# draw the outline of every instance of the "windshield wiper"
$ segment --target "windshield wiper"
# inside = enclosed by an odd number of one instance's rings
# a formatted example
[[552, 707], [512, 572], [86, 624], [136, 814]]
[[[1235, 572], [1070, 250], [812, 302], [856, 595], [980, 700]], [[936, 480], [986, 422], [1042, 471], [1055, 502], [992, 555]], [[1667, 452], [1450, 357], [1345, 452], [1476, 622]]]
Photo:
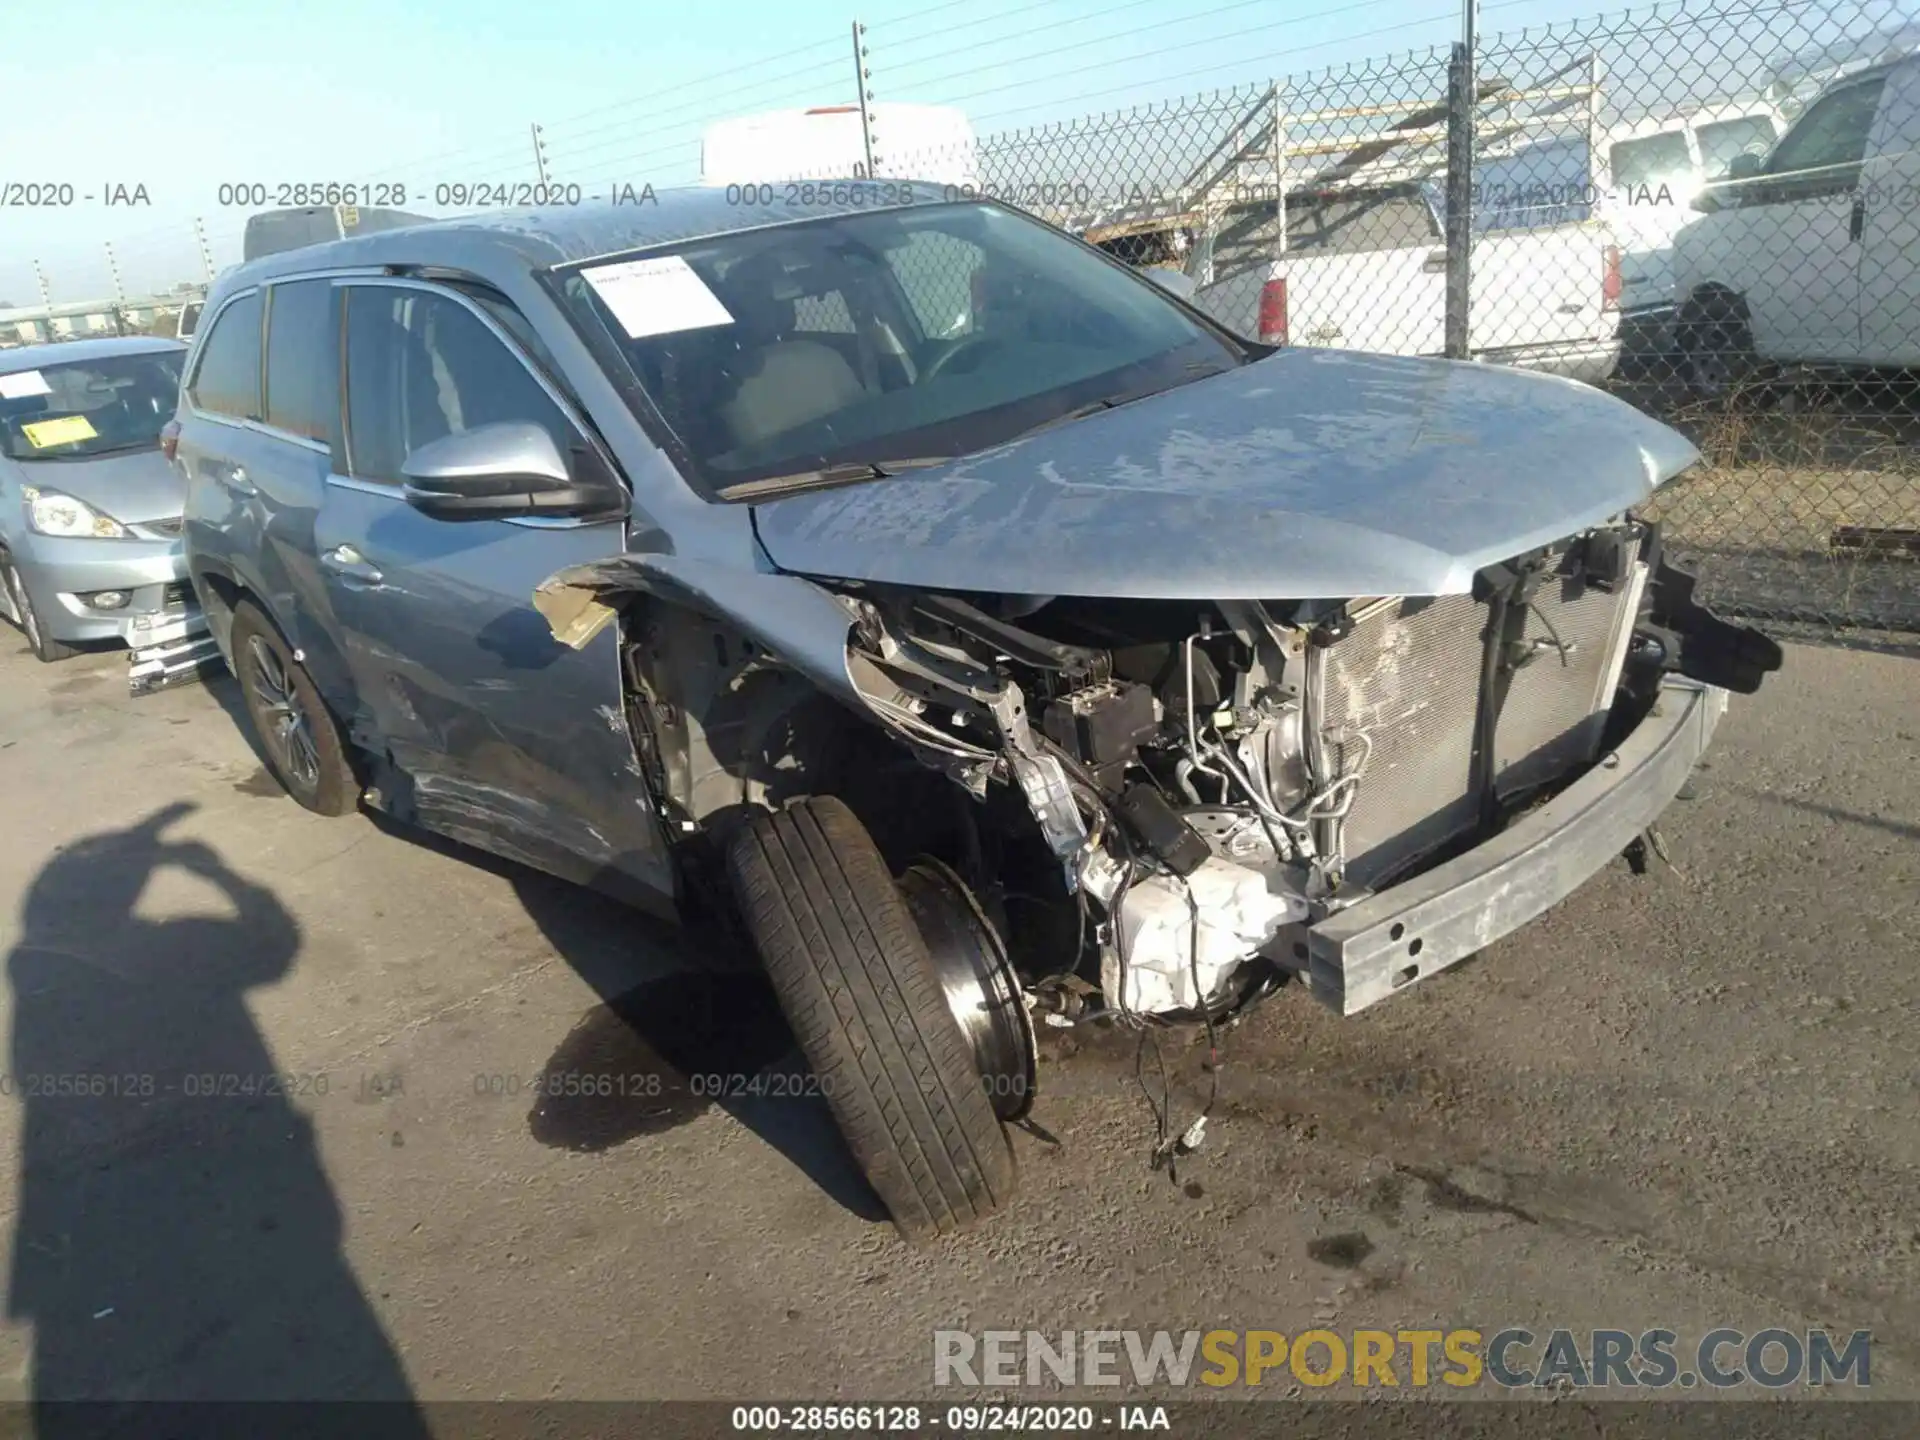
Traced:
[[56, 454], [36, 454], [18, 455], [11, 458], [32, 462], [49, 461], [61, 462], [87, 461], [118, 454], [158, 448], [158, 441], [137, 442], [97, 449], [65, 452]]
[[1012, 439], [1019, 439], [1105, 411], [1168, 392], [1181, 386], [1222, 372], [1229, 367], [1203, 362], [1187, 366], [1188, 378], [1166, 385], [1099, 399], [1079, 405], [1017, 433]]
[[719, 488], [716, 493], [724, 500], [753, 498], [776, 492], [808, 490], [890, 477], [902, 472], [936, 467], [952, 462], [952, 456], [932, 456], [880, 460], [876, 462], [845, 462], [809, 470], [739, 482]]

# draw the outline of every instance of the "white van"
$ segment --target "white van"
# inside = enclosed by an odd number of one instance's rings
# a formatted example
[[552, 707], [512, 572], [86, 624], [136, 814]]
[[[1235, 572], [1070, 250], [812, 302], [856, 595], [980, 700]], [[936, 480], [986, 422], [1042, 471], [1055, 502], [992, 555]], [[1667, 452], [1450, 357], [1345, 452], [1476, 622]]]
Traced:
[[1756, 100], [1705, 107], [1687, 116], [1645, 120], [1610, 133], [1606, 148], [1609, 180], [1603, 211], [1621, 248], [1621, 312], [1631, 318], [1672, 304], [1672, 243], [1677, 232], [1694, 217], [1692, 201], [1709, 184], [1724, 177], [1736, 154], [1765, 154], [1787, 127], [1785, 118], [1771, 102]]
[[[860, 177], [867, 175], [867, 142], [858, 105], [838, 105], [768, 112], [726, 119], [709, 126], [702, 139], [701, 181], [716, 186], [812, 179]], [[904, 103], [875, 103], [868, 108], [875, 176], [916, 180], [957, 187], [979, 187], [977, 140], [965, 113], [954, 107]]]
[[1916, 225], [1914, 197], [1920, 193], [1920, 55], [1852, 73], [1830, 85], [1762, 159], [1742, 155], [1725, 180], [1696, 197], [1694, 219], [1676, 235], [1672, 251], [1677, 333], [1689, 380], [1701, 395], [1722, 394], [1763, 362], [1920, 369], [1920, 225]]

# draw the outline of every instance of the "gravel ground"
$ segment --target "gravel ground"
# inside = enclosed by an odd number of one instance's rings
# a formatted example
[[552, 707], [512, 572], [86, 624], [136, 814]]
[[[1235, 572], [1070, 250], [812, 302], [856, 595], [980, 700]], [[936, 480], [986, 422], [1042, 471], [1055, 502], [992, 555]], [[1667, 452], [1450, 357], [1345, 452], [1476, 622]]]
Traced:
[[[1025, 1192], [1009, 1214], [957, 1242], [909, 1251], [880, 1220], [817, 1101], [662, 1094], [532, 1100], [534, 1077], [557, 1070], [630, 1077], [795, 1067], [786, 1037], [751, 977], [718, 973], [672, 932], [556, 882], [358, 818], [317, 820], [279, 796], [235, 726], [225, 683], [129, 700], [115, 656], [41, 667], [0, 631], [0, 947], [8, 952], [0, 1145], [11, 1253], [0, 1396], [883, 1397], [929, 1394], [935, 1329], [1497, 1327], [1872, 1328], [1874, 1394], [1915, 1396], [1920, 1315], [1920, 1075], [1909, 1047], [1920, 988], [1920, 668], [1901, 656], [1798, 647], [1761, 695], [1735, 704], [1697, 793], [1664, 824], [1673, 865], [1633, 878], [1620, 863], [1524, 934], [1352, 1021], [1285, 991], [1230, 1034], [1207, 1144], [1171, 1178], [1147, 1165], [1153, 1130], [1128, 1037], [1051, 1033], [1036, 1134], [1017, 1137]], [[1198, 1049], [1172, 1035], [1163, 1044], [1182, 1118], [1201, 1096]]]

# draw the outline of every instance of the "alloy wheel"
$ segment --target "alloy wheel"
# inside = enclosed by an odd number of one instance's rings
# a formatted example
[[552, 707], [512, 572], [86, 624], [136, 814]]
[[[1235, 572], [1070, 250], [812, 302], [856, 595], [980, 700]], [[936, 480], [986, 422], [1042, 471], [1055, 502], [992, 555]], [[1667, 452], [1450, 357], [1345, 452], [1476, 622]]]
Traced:
[[311, 790], [318, 786], [320, 765], [311, 722], [282, 656], [258, 634], [248, 637], [248, 686], [265, 739], [288, 774], [304, 789]]

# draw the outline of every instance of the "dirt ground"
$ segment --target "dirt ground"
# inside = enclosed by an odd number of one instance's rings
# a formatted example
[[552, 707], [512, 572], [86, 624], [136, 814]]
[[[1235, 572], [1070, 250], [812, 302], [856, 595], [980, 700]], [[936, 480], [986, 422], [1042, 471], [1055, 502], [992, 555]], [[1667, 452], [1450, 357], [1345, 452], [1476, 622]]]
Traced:
[[[930, 1394], [934, 1330], [1436, 1327], [1872, 1329], [1874, 1395], [1920, 1395], [1920, 1076], [1914, 1043], [1920, 944], [1920, 660], [1795, 646], [1782, 673], [1728, 715], [1710, 767], [1664, 825], [1671, 861], [1635, 878], [1621, 862], [1530, 930], [1350, 1021], [1286, 990], [1229, 1036], [1208, 1140], [1171, 1178], [1147, 1165], [1153, 1130], [1128, 1036], [1051, 1033], [1035, 1133], [1017, 1136], [1024, 1192], [1012, 1210], [972, 1235], [918, 1251], [896, 1242], [815, 1099], [691, 1096], [686, 1074], [793, 1073], [790, 1044], [762, 989], [657, 926], [580, 890], [358, 817], [321, 821], [280, 796], [236, 727], [225, 683], [130, 700], [112, 655], [42, 667], [0, 630], [0, 949], [6, 952], [0, 1166], [10, 1251], [0, 1397], [893, 1397]], [[532, 1097], [536, 1077], [561, 1071], [616, 1077], [630, 1094]], [[1196, 1049], [1167, 1038], [1182, 1123], [1203, 1095]]]
[[1669, 485], [1646, 508], [1646, 515], [1663, 523], [1676, 554], [1700, 577], [1702, 594], [1717, 605], [1751, 615], [1787, 618], [1838, 627], [1920, 628], [1920, 397], [1908, 379], [1870, 377], [1848, 380], [1804, 378], [1757, 387], [1729, 404], [1688, 403], [1671, 385], [1622, 383], [1615, 388], [1622, 398], [1680, 427], [1701, 449], [1707, 462]]

